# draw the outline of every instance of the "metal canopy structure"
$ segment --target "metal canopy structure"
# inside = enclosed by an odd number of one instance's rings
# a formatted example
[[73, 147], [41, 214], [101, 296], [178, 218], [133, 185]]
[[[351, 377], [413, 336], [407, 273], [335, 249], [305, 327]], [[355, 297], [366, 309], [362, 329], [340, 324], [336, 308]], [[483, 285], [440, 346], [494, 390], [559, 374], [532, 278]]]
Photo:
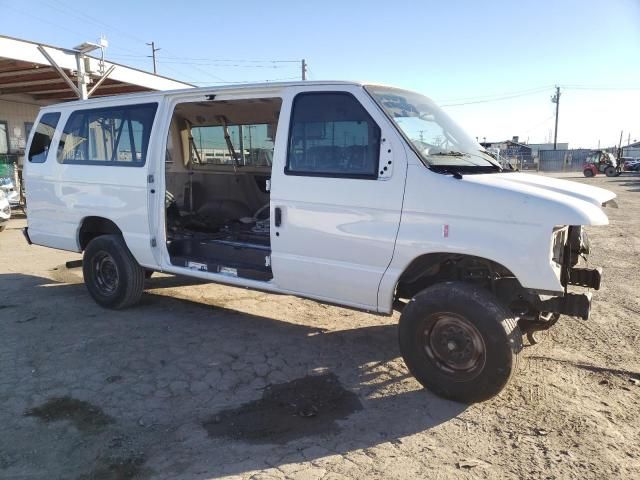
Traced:
[[16, 94], [26, 95], [37, 101], [48, 103], [69, 100], [85, 99], [91, 97], [158, 90], [166, 90], [192, 87], [193, 85], [87, 55], [86, 50], [66, 49], [4, 36], [0, 36], [0, 98]]

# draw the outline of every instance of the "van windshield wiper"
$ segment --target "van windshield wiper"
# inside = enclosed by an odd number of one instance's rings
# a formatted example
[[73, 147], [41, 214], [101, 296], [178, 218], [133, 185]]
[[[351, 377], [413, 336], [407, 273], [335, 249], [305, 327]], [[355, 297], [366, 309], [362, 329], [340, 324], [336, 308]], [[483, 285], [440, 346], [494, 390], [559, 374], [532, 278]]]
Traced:
[[463, 178], [462, 174], [458, 171], [453, 169], [440, 167], [436, 165], [431, 165], [430, 168], [437, 173], [444, 174], [452, 175], [453, 177], [457, 179], [461, 179]]
[[452, 151], [447, 152], [443, 151], [438, 151], [434, 153], [429, 153], [428, 156], [450, 156], [461, 157], [466, 155], [468, 155], [462, 152]]

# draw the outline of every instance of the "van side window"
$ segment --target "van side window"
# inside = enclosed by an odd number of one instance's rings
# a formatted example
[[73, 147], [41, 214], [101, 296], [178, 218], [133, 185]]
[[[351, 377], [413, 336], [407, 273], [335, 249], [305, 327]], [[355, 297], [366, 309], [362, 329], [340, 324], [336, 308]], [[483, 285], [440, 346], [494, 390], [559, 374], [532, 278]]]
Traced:
[[345, 92], [300, 93], [295, 97], [292, 112], [287, 161], [285, 173], [291, 175], [299, 175], [356, 178], [377, 178], [380, 144], [380, 129], [364, 108], [354, 96]]
[[157, 102], [152, 104], [130, 105], [98, 109], [78, 110], [72, 113], [66, 123], [58, 148], [58, 162], [66, 164], [108, 165], [119, 166], [141, 166], [145, 164], [148, 145], [151, 129], [157, 108]]
[[45, 163], [49, 149], [60, 117], [60, 113], [57, 112], [53, 113], [44, 113], [37, 125], [28, 153], [28, 161], [34, 163]]

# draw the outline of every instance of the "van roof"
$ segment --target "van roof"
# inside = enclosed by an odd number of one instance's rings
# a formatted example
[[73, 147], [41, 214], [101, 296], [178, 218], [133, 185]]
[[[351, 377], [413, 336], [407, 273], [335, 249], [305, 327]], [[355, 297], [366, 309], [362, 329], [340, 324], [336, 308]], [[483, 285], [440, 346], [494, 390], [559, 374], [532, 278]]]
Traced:
[[355, 86], [361, 86], [370, 83], [358, 81], [318, 81], [300, 80], [298, 81], [253, 83], [203, 87], [136, 93], [98, 97], [93, 99], [69, 101], [46, 106], [41, 110], [58, 110], [61, 108], [71, 108], [95, 104], [110, 103], [114, 101], [124, 101], [132, 99], [148, 99], [183, 93], [188, 94], [200, 93], [211, 94], [218, 92], [237, 92], [258, 91], [268, 89], [298, 86], [346, 85]]

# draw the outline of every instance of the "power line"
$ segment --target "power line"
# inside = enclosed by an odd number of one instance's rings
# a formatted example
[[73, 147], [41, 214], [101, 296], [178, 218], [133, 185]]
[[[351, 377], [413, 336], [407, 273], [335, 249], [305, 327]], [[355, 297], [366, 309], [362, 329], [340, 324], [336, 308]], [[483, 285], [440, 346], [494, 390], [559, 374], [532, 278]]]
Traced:
[[470, 102], [478, 100], [498, 98], [506, 96], [524, 94], [531, 93], [535, 93], [553, 87], [553, 85], [546, 85], [526, 89], [513, 91], [481, 95], [475, 95], [467, 97], [460, 97], [446, 100], [442, 100], [443, 103], [447, 103]]
[[[169, 54], [168, 56], [154, 59], [154, 73], [157, 73], [157, 63], [164, 65], [174, 60], [176, 64], [182, 64], [207, 76], [218, 80], [222, 83], [228, 83], [226, 80], [207, 71], [199, 67], [204, 66], [226, 67], [239, 68], [272, 68], [265, 64], [271, 64], [298, 63], [300, 60], [274, 59], [255, 60], [247, 59], [228, 59], [192, 58], [181, 56], [174, 54], [165, 48], [165, 53]], [[49, 8], [58, 12], [64, 15], [70, 15], [85, 22], [90, 22], [96, 25], [112, 30], [141, 44], [148, 44], [145, 40], [136, 36], [121, 28], [115, 26], [83, 12], [79, 11], [72, 6], [60, 0], [51, 0], [56, 4], [41, 0], [41, 2]], [[120, 57], [137, 58], [146, 58], [148, 56], [123, 47], [112, 47], [119, 50], [130, 52], [130, 54], [121, 54]], [[252, 63], [262, 65], [244, 66], [238, 64], [249, 64]], [[220, 62], [233, 62], [233, 65], [224, 65]], [[56, 24], [43, 19], [38, 20], [54, 25]], [[177, 73], [181, 76], [186, 76], [180, 72]], [[24, 12], [18, 12], [24, 15], [28, 15]], [[78, 32], [72, 32], [80, 35], [84, 35]], [[285, 68], [277, 66], [276, 68]], [[175, 71], [175, 69], [169, 69]]]
[[[66, 12], [55, 6], [45, 2], [45, 5], [66, 15], [72, 15], [78, 18], [80, 14], [85, 20], [105, 27], [116, 31], [123, 35], [132, 39], [142, 44], [146, 44], [146, 41], [128, 32], [82, 12], [77, 11], [67, 4], [59, 0], [53, 0], [65, 10]], [[221, 78], [213, 75], [205, 71], [194, 65], [190, 65], [191, 68], [214, 78], [218, 78], [220, 80], [224, 80]], [[164, 49], [167, 53], [168, 50]]]
[[213, 63], [205, 63], [185, 61], [180, 61], [166, 60], [166, 57], [162, 57], [163, 63], [167, 64], [186, 65], [209, 66], [221, 67], [234, 68], [260, 68], [275, 69], [292, 68], [287, 66], [267, 65], [247, 65], [235, 64]]
[[555, 113], [548, 116], [541, 121], [528, 128], [521, 132], [524, 134], [531, 132], [555, 117]]
[[[448, 107], [470, 105], [498, 101], [507, 100], [524, 96], [533, 95], [540, 93], [552, 87], [550, 86], [544, 86], [509, 94], [499, 95], [490, 95], [470, 97], [458, 99], [462, 101], [451, 100], [456, 103], [446, 103], [440, 105], [443, 107]], [[618, 86], [594, 85], [576, 85], [570, 84], [568, 85], [560, 85], [558, 86], [564, 89], [575, 90], [607, 90], [611, 91], [620, 90], [640, 90], [640, 87]]]
[[[185, 64], [206, 66], [209, 65], [225, 67], [254, 68], [289, 68], [289, 66], [280, 64], [299, 64], [299, 60], [294, 61], [286, 60], [264, 60], [260, 61], [256, 60], [226, 59], [209, 59], [199, 58], [179, 57], [163, 56], [163, 63]], [[120, 54], [116, 54], [111, 57], [126, 58], [144, 58], [148, 57], [147, 55], [137, 54], [132, 55]]]
[[[59, 29], [60, 25], [52, 21], [44, 19], [35, 15], [31, 12], [25, 12], [16, 8], [13, 6], [4, 3], [3, 7], [14, 11], [31, 19], [34, 19], [46, 24], [51, 25]], [[80, 36], [84, 36], [84, 34], [72, 29], [66, 28], [66, 30], [70, 32]]]
[[595, 85], [591, 86], [587, 85], [561, 85], [561, 87], [565, 89], [578, 90], [640, 90], [640, 87], [618, 86], [601, 86]]
[[489, 98], [478, 100], [465, 102], [446, 104], [439, 105], [443, 107], [448, 107], [468, 105], [479, 104], [512, 99], [527, 96], [538, 94], [549, 88], [547, 87], [537, 89], [517, 94], [506, 95], [501, 97]]
[[83, 21], [89, 21], [93, 23], [116, 31], [123, 35], [128, 37], [141, 43], [146, 43], [146, 41], [132, 34], [125, 30], [107, 23], [97, 18], [78, 10], [72, 6], [60, 0], [52, 0], [59, 5], [59, 8], [45, 1], [41, 2], [43, 3], [51, 8], [60, 12], [66, 15], [71, 15], [77, 18], [83, 17]]
[[[202, 58], [186, 57], [182, 56], [178, 57], [168, 56], [163, 57], [172, 60], [181, 60], [199, 62], [211, 62], [215, 63], [220, 62], [251, 63], [299, 63], [301, 60], [289, 60], [267, 59], [258, 60], [254, 59], [250, 59], [208, 58]], [[123, 53], [121, 56], [141, 57], [145, 55], [125, 55]]]

